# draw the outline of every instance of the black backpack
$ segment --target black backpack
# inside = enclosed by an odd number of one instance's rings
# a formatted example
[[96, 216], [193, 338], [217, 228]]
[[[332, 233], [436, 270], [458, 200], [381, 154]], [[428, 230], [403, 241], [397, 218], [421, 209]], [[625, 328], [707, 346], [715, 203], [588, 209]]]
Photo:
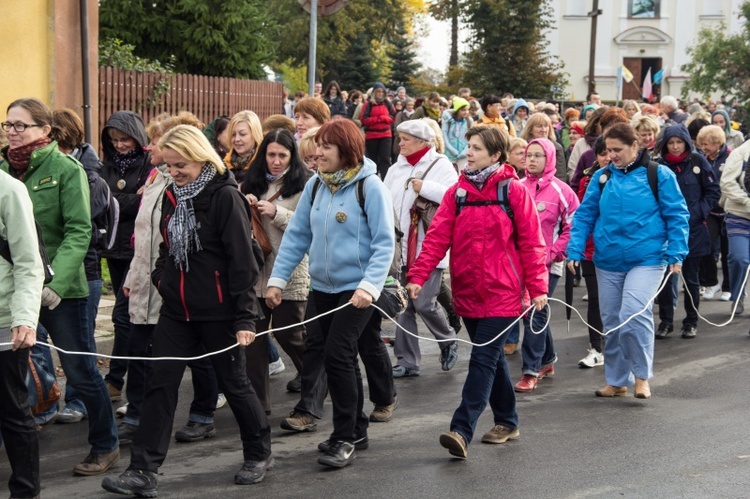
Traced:
[[[38, 241], [40, 255], [44, 269], [44, 285], [49, 284], [53, 279], [54, 275], [42, 236], [41, 228], [35, 219], [35, 224]], [[8, 241], [4, 238], [0, 236], [0, 256], [1, 256], [12, 265], [13, 262]]]
[[[659, 201], [658, 188], [658, 164], [650, 160], [647, 166], [647, 177], [650, 188], [657, 202]], [[602, 173], [599, 179], [599, 185], [601, 190], [603, 190], [612, 174], [611, 170], [605, 169]]]
[[119, 220], [119, 204], [117, 200], [113, 195], [106, 181], [97, 174], [94, 183], [90, 184], [92, 227], [92, 242], [95, 248], [101, 251], [105, 251], [110, 249], [114, 246], [116, 237]]

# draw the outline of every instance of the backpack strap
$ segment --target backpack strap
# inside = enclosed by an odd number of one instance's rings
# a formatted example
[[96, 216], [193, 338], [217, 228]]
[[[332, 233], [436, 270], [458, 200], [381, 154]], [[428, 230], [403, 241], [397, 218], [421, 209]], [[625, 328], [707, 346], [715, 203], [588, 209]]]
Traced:
[[506, 179], [497, 183], [497, 199], [493, 200], [473, 201], [466, 201], [467, 196], [466, 191], [460, 188], [456, 190], [456, 218], [465, 206], [485, 206], [500, 205], [503, 210], [513, 222], [514, 213], [510, 204], [509, 197], [509, 191], [510, 179]]
[[318, 176], [315, 180], [314, 187], [313, 185], [311, 196], [311, 207], [314, 203], [314, 201], [318, 191], [320, 189], [322, 182], [321, 180]]
[[359, 179], [356, 183], [356, 196], [361, 210], [365, 218], [365, 221], [367, 221], [367, 213], [365, 209], [365, 182], [368, 177], [363, 177], [365, 178]]

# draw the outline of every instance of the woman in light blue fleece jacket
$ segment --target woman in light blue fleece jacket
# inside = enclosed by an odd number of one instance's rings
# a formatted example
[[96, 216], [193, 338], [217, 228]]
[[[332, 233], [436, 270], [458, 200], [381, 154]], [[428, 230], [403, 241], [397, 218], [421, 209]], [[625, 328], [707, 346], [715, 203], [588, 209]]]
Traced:
[[281, 294], [296, 267], [307, 252], [309, 256], [313, 303], [318, 313], [325, 313], [347, 303], [352, 305], [320, 318], [319, 325], [325, 340], [324, 362], [333, 406], [334, 430], [329, 440], [321, 444], [326, 453], [317, 462], [336, 468], [347, 466], [355, 458], [354, 447], [361, 449], [367, 446], [367, 419], [363, 417], [363, 386], [357, 360], [358, 342], [361, 335], [379, 335], [380, 317], [370, 305], [379, 298], [393, 258], [395, 237], [391, 195], [377, 175], [376, 165], [364, 156], [364, 140], [357, 126], [347, 120], [334, 120], [322, 126], [316, 136], [319, 173], [308, 182], [282, 240], [267, 287], [266, 302], [270, 309], [281, 304]]

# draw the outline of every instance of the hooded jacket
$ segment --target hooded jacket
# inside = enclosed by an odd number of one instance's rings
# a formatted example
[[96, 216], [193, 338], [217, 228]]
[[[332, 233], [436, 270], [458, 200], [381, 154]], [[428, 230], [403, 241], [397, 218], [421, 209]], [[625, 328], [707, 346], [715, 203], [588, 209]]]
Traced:
[[473, 126], [482, 125], [494, 126], [505, 129], [509, 133], [510, 137], [516, 137], [516, 131], [511, 120], [510, 119], [506, 120], [500, 115], [494, 118], [490, 118], [484, 113], [479, 120], [475, 121]]
[[392, 137], [391, 126], [395, 112], [390, 102], [386, 99], [379, 103], [373, 97], [363, 104], [360, 120], [365, 130], [365, 140], [374, 140]]
[[731, 149], [735, 149], [741, 145], [745, 141], [744, 136], [739, 130], [734, 130], [732, 127], [730, 117], [726, 110], [720, 109], [715, 111], [711, 114], [711, 118], [718, 114], [722, 115], [725, 121], [726, 126], [724, 130], [726, 138], [726, 145]]
[[[102, 166], [96, 153], [93, 146], [85, 142], [71, 152], [71, 156], [78, 160], [82, 165], [87, 177], [90, 193], [90, 206], [92, 220], [109, 208], [107, 206], [100, 206], [99, 202], [103, 197], [104, 185], [99, 181]], [[84, 260], [84, 264], [87, 280], [92, 281], [102, 279], [99, 261], [99, 253], [95, 246], [97, 239], [94, 233], [92, 223], [92, 236], [90, 244]]]
[[727, 158], [720, 181], [720, 186], [723, 198], [723, 206], [726, 213], [735, 216], [750, 220], [750, 198], [744, 188], [744, 165], [750, 158], [750, 141], [746, 141], [743, 145], [731, 152]]
[[546, 157], [545, 168], [542, 175], [531, 174], [527, 169], [525, 178], [520, 181], [529, 191], [536, 206], [546, 247], [547, 257], [546, 264], [552, 274], [561, 276], [570, 234], [570, 228], [573, 216], [580, 203], [574, 191], [563, 181], [555, 177], [556, 171], [556, 150], [553, 143], [547, 139], [534, 139], [527, 145], [537, 144], [543, 148]]
[[[689, 212], [673, 172], [665, 166], [659, 166], [657, 171], [658, 203], [649, 187], [647, 175], [648, 154], [642, 150], [634, 164], [629, 169], [620, 169], [611, 164], [598, 170], [592, 177], [583, 200], [574, 216], [568, 248], [568, 259], [578, 261], [582, 259], [586, 243], [592, 233], [596, 249], [593, 260], [596, 267], [612, 272], [627, 272], [637, 266], [651, 266], [681, 263], [688, 254]], [[610, 172], [610, 179], [602, 186], [599, 179], [604, 171]]]
[[[516, 132], [518, 135], [520, 137], [528, 119], [528, 117], [531, 113], [528, 105], [524, 99], [518, 98], [514, 106], [511, 120], [515, 127]], [[516, 114], [519, 108], [525, 108], [527, 112], [527, 118], [523, 119], [518, 118]]]
[[[502, 317], [517, 317], [522, 311], [522, 302], [526, 289], [532, 298], [546, 294], [548, 289], [547, 253], [534, 202], [527, 189], [520, 184], [513, 167], [505, 163], [488, 178], [481, 190], [463, 174], [459, 178], [459, 182], [447, 190], [423, 243], [421, 252], [408, 275], [408, 281], [423, 286], [432, 271], [451, 248], [450, 267], [454, 306], [459, 316], [471, 318]], [[509, 202], [515, 217], [511, 220], [500, 205], [465, 206], [457, 216], [456, 194], [458, 189], [465, 191], [467, 202], [497, 201], [497, 184], [506, 179], [511, 179], [508, 190]]]
[[[379, 297], [393, 259], [395, 240], [393, 213], [393, 202], [387, 189], [377, 175], [376, 165], [366, 157], [363, 168], [356, 176], [333, 194], [322, 180], [313, 201], [312, 192], [319, 176], [312, 177], [308, 182], [284, 235], [267, 285], [285, 289], [294, 270], [308, 252], [312, 290], [333, 294], [360, 288], [370, 294], [375, 302]], [[365, 178], [365, 216], [357, 198], [356, 181]]]
[[[691, 139], [687, 128], [682, 124], [665, 127], [659, 162], [674, 172], [690, 213], [689, 257], [697, 257], [707, 255], [711, 250], [711, 242], [706, 220], [711, 210], [719, 200], [721, 194], [718, 182], [713, 173], [713, 169], [704, 156], [696, 152], [691, 151]], [[684, 142], [688, 153], [687, 157], [680, 163], [674, 164], [668, 162], [665, 157], [668, 151], [667, 142], [674, 137], [678, 138]]]
[[113, 195], [118, 201], [120, 210], [118, 226], [115, 243], [110, 250], [102, 252], [102, 256], [106, 258], [130, 260], [133, 256], [133, 249], [131, 245], [135, 221], [140, 203], [140, 196], [136, 193], [144, 184], [153, 167], [150, 163], [150, 155], [144, 151], [122, 177], [113, 159], [116, 152], [115, 148], [109, 139], [109, 129], [115, 129], [135, 139], [137, 149], [143, 150], [149, 143], [141, 117], [132, 111], [117, 111], [110, 117], [102, 131], [102, 146], [104, 154], [102, 172], [101, 176], [107, 181]]
[[442, 130], [445, 147], [445, 155], [453, 162], [461, 159], [465, 159], [468, 148], [468, 141], [465, 136], [468, 130], [472, 125], [470, 118], [458, 120], [452, 116], [446, 119], [444, 118], [442, 124]]

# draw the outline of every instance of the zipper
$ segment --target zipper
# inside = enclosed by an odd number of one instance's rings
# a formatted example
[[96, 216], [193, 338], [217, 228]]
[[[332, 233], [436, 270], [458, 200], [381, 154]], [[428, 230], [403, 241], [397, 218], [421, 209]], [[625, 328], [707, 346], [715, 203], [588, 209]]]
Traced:
[[180, 268], [180, 296], [183, 307], [185, 313], [186, 321], [190, 321], [190, 316], [188, 308], [186, 303], [184, 290], [185, 286], [184, 271]]
[[329, 268], [328, 247], [328, 226], [330, 215], [331, 210], [335, 193], [331, 197], [327, 211], [325, 219], [324, 231], [325, 235], [324, 245], [325, 265], [326, 276], [328, 279], [332, 290], [334, 287], [333, 282], [330, 276]]
[[223, 295], [220, 282], [220, 275], [219, 271], [215, 271], [216, 289], [217, 289], [218, 299], [220, 304], [223, 303]]

